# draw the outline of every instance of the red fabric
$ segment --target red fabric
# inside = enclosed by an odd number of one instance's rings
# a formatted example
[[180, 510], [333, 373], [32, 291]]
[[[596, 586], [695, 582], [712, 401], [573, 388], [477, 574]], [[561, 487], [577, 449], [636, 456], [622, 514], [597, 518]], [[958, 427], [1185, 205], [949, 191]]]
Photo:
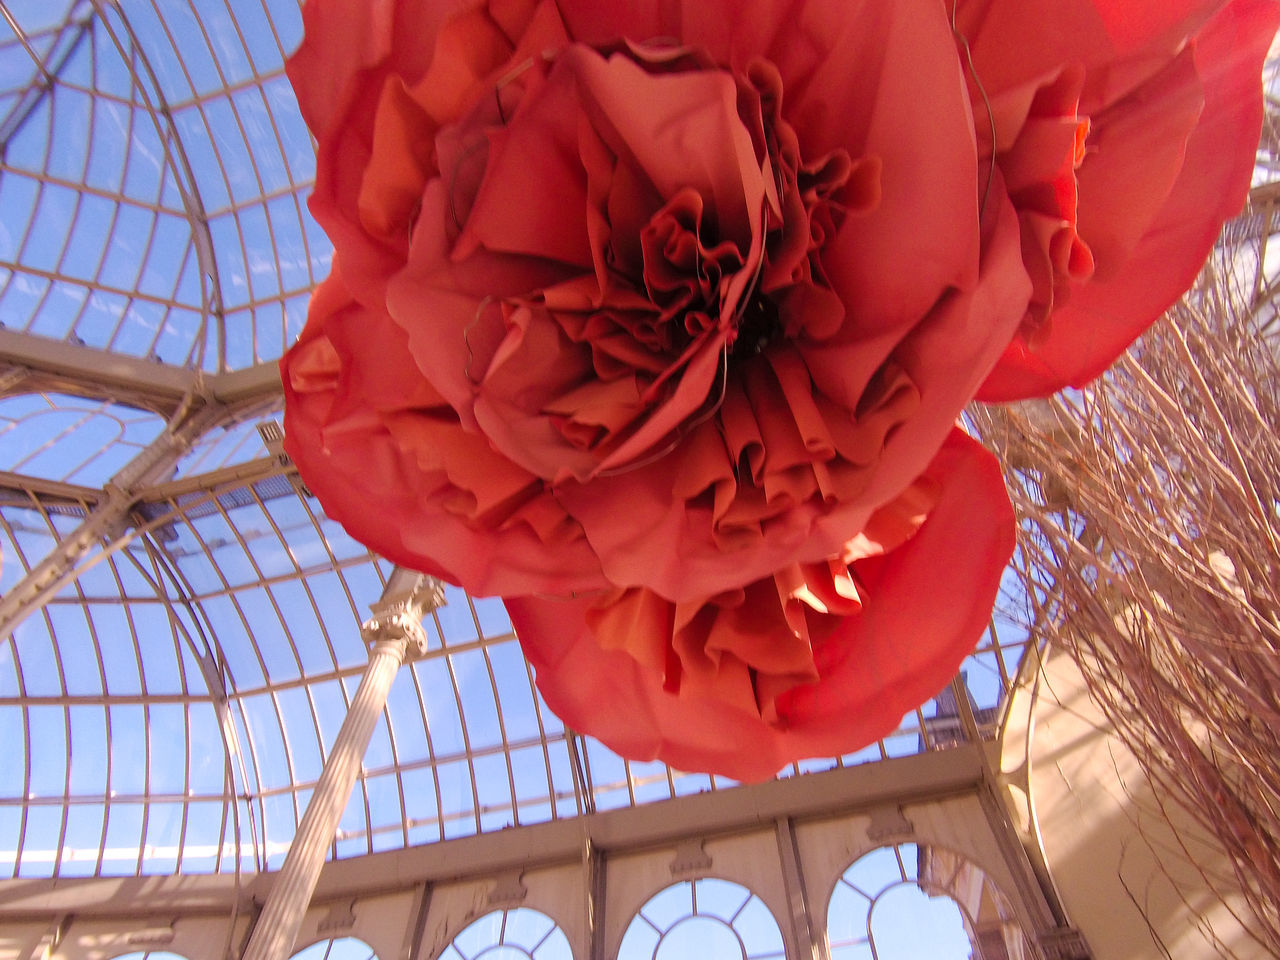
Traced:
[[[936, 503], [919, 532], [882, 556], [857, 560], [847, 567], [863, 599], [844, 603], [835, 616], [820, 613], [818, 599], [798, 600], [776, 588], [779, 577], [746, 586], [743, 597], [709, 599], [703, 610], [739, 614], [721, 632], [738, 634], [718, 651], [684, 648], [672, 659], [685, 668], [685, 684], [670, 690], [667, 650], [676, 621], [692, 622], [697, 614], [649, 594], [637, 628], [600, 637], [591, 628], [598, 615], [592, 600], [554, 601], [525, 597], [507, 599], [507, 606], [547, 703], [569, 727], [591, 733], [620, 754], [637, 759], [660, 758], [682, 769], [714, 771], [741, 780], [763, 780], [797, 757], [840, 755], [891, 733], [908, 710], [937, 693], [952, 678], [985, 626], [1013, 543], [1013, 519], [997, 462], [977, 444], [956, 430], [925, 472], [924, 481], [936, 484]], [[775, 640], [766, 650], [780, 659], [768, 663], [755, 652], [766, 624]], [[809, 631], [791, 630], [784, 616], [798, 612]], [[840, 582], [811, 570], [807, 574], [817, 586]], [[648, 649], [642, 652], [618, 647], [618, 637]]]
[[[319, 150], [311, 208], [336, 245], [334, 272], [315, 295], [304, 334], [283, 361], [287, 448], [330, 515], [386, 557], [509, 601], [543, 688], [577, 725], [628, 752], [757, 777], [791, 756], [853, 750], [940, 686], [982, 630], [997, 545], [954, 564], [965, 597], [936, 614], [906, 591], [922, 589], [921, 558], [1000, 523], [1008, 511], [953, 424], [971, 398], [1033, 396], [1096, 374], [1190, 282], [1222, 220], [1240, 206], [1259, 126], [1258, 66], [1280, 5], [1270, 0], [960, 0], [954, 10], [934, 0], [640, 0], [620, 6], [580, 0], [307, 0], [305, 41], [287, 68]], [[573, 650], [585, 676], [607, 665], [643, 694], [646, 723], [592, 714], [610, 699], [572, 690]], [[771, 744], [753, 767], [713, 727], [721, 723]], [[957, 496], [971, 497], [968, 519], [934, 519]], [[883, 596], [924, 618], [914, 639]]]
[[[597, 563], [580, 529], [534, 477], [492, 451], [481, 436], [460, 430], [456, 414], [427, 381], [416, 375], [403, 331], [382, 311], [371, 310], [352, 300], [344, 282], [344, 272], [338, 263], [313, 297], [309, 322], [284, 369], [286, 444], [302, 475], [319, 488], [327, 512], [358, 539], [397, 563], [473, 586], [477, 593], [548, 591], [556, 595], [601, 588]], [[333, 462], [359, 465], [356, 469], [334, 470]]]
[[[1084, 3], [1055, 0], [976, 0], [960, 3], [960, 29], [970, 36], [977, 70], [990, 97], [998, 103], [1044, 82], [1045, 73], [1059, 65], [1082, 70], [1083, 90], [1077, 107], [1063, 104], [1059, 112], [1088, 119], [1089, 131], [1077, 171], [1079, 218], [1074, 239], [1097, 262], [1088, 283], [1062, 284], [1063, 302], [1056, 304], [1051, 319], [1023, 325], [978, 395], [993, 401], [1045, 395], [1068, 385], [1080, 386], [1095, 377], [1193, 283], [1224, 221], [1240, 211], [1250, 182], [1262, 118], [1259, 82], [1262, 61], [1280, 23], [1280, 3], [1270, 0]], [[975, 124], [982, 134], [982, 107], [975, 101]], [[1094, 8], [1090, 17], [1076, 20], [1080, 8]]]

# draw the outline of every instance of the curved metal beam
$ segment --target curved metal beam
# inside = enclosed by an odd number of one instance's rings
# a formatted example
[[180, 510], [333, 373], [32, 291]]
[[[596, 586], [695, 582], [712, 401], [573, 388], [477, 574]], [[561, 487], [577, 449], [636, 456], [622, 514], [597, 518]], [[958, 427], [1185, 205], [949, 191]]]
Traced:
[[[178, 133], [171, 111], [146, 52], [116, 0], [92, 0], [94, 8], [112, 39], [124, 63], [128, 65], [143, 101], [146, 105], [168, 156], [174, 158], [169, 163], [186, 212], [200, 266], [203, 309], [201, 337], [205, 334], [205, 325], [211, 317], [217, 329], [217, 370], [226, 370], [226, 330], [222, 291], [216, 256], [205, 209], [185, 147]], [[122, 38], [108, 14], [109, 9], [117, 11]], [[146, 77], [139, 76], [133, 65], [135, 57]], [[202, 361], [203, 341], [198, 351], [197, 364]]]
[[172, 417], [189, 396], [197, 395], [230, 407], [280, 394], [279, 366], [271, 361], [240, 370], [209, 374], [67, 342], [0, 329], [0, 397], [41, 391], [65, 393], [97, 399], [105, 399]]
[[[42, 58], [37, 55], [6, 4], [0, 1], [0, 13], [35, 64], [40, 79], [33, 79], [0, 123], [0, 159], [5, 156], [9, 143], [49, 94], [61, 71], [87, 35], [93, 18], [84, 16], [76, 17], [78, 6], [71, 9], [66, 20], [57, 28], [58, 40], [52, 45], [48, 57]], [[61, 42], [63, 35], [74, 30], [72, 40], [65, 44]]]
[[121, 542], [121, 536], [130, 524], [130, 512], [146, 490], [160, 480], [168, 477], [178, 462], [200, 435], [223, 420], [227, 414], [223, 404], [207, 402], [193, 393], [179, 409], [162, 434], [112, 478], [104, 492], [105, 496], [78, 527], [58, 543], [51, 552], [0, 599], [0, 644], [10, 638], [17, 626], [81, 573], [80, 561], [103, 541]]

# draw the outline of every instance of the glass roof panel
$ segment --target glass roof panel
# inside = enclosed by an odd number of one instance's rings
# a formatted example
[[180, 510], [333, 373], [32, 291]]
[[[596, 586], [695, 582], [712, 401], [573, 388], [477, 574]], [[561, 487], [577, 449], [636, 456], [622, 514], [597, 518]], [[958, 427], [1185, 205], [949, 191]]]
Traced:
[[[206, 343], [201, 317], [204, 301], [189, 202], [180, 192], [171, 138], [155, 112], [153, 98], [136, 74], [137, 63], [126, 63], [108, 25], [84, 5], [75, 8], [64, 34], [70, 37], [58, 70], [46, 89], [35, 88], [4, 128], [3, 200], [15, 210], [0, 238], [0, 258], [12, 271], [5, 280], [4, 301], [7, 325], [39, 334], [180, 365], [198, 364]], [[21, 28], [24, 12], [10, 11]]]
[[67, 20], [50, 23], [48, 8], [6, 4], [8, 39], [0, 38], [0, 118], [4, 158], [0, 198], [7, 212], [0, 235], [0, 299], [9, 327], [166, 363], [215, 371], [276, 359], [301, 328], [309, 289], [328, 268], [330, 246], [305, 210], [304, 197], [314, 173], [314, 154], [283, 71], [284, 51], [296, 45], [302, 30], [295, 3], [201, 4], [144, 2], [122, 7], [77, 5]]
[[[108, 517], [62, 565], [76, 575], [44, 606], [26, 605], [11, 638], [0, 634], [0, 742], [25, 744], [0, 756], [0, 871], [26, 876], [230, 871], [279, 866], [368, 659], [360, 628], [392, 572], [324, 514], [279, 453], [279, 387], [263, 379], [258, 395], [226, 408], [153, 485], [112, 497], [107, 482], [161, 438], [165, 418], [118, 402], [127, 395], [84, 374], [76, 386], [0, 398], [0, 607], [79, 525]], [[95, 348], [106, 361], [135, 358], [126, 378], [141, 385], [153, 368], [190, 377], [186, 402], [198, 408], [225, 374], [275, 360], [302, 328], [309, 290], [329, 269], [331, 247], [304, 206], [316, 161], [282, 65], [302, 34], [297, 0], [137, 0], [126, 5], [0, 0], [0, 310], [6, 330]], [[448, 603], [427, 619], [428, 654], [398, 673], [332, 851], [350, 856], [735, 786], [728, 780], [624, 760], [563, 726], [540, 699], [501, 602], [447, 590]], [[797, 763], [784, 777], [961, 743], [965, 706], [988, 735], [1028, 642], [1018, 624], [998, 622], [964, 666], [964, 684], [909, 714], [895, 735], [850, 756]], [[1243, 223], [1257, 243], [1249, 274], [1260, 309], [1269, 307], [1277, 260], [1266, 244], [1280, 227], [1280, 194], [1272, 190]], [[1272, 185], [1280, 167], [1273, 108], [1257, 182]], [[176, 395], [154, 407], [169, 414], [181, 406]]]
[[[210, 870], [222, 842], [221, 813], [231, 805], [230, 757], [215, 696], [206, 681], [216, 679], [189, 608], [172, 602], [159, 560], [144, 543], [112, 554], [18, 626], [0, 651], [0, 727], [28, 743], [19, 770], [6, 768], [0, 806], [24, 811], [27, 816], [0, 815], [0, 869], [10, 866], [21, 876], [174, 871], [186, 843], [201, 850]], [[184, 809], [198, 804], [201, 816], [184, 817]]]
[[67, 2], [59, 3], [54, 0], [7, 0], [4, 24], [0, 29], [12, 29], [7, 21], [11, 15], [28, 35], [35, 35], [31, 45], [39, 49], [48, 44], [49, 40], [41, 35], [59, 28], [69, 17], [69, 12], [88, 5], [83, 2]]
[[[236, 422], [230, 422], [212, 429], [201, 436], [175, 467], [174, 479], [210, 474], [222, 468], [242, 464], [265, 456], [270, 452], [266, 447], [258, 428], [267, 418], [280, 424], [281, 412], [268, 409], [262, 418], [252, 417]], [[278, 399], [271, 406], [277, 409], [280, 405]]]
[[314, 173], [314, 153], [283, 70], [284, 51], [294, 48], [302, 35], [297, 4], [224, 4], [159, 4], [153, 1], [129, 9], [128, 26], [144, 60], [153, 70], [192, 175], [219, 280], [217, 309], [225, 321], [226, 337], [219, 365], [235, 369], [278, 357], [301, 329], [309, 289], [328, 268], [329, 245], [306, 212], [303, 200]]
[[0, 470], [91, 487], [102, 487], [163, 431], [166, 422], [158, 415], [113, 403], [57, 394], [23, 394], [0, 399]]

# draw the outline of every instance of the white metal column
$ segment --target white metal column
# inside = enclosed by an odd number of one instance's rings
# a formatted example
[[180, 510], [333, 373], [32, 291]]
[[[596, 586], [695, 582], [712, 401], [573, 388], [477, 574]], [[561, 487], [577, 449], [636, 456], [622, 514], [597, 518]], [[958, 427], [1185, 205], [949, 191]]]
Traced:
[[290, 954], [341, 817], [346, 806], [377, 721], [384, 708], [394, 676], [406, 659], [414, 659], [426, 652], [427, 638], [421, 619], [444, 602], [443, 586], [438, 579], [397, 568], [361, 632], [371, 649], [370, 660], [285, 859], [243, 954], [243, 960], [286, 960]]

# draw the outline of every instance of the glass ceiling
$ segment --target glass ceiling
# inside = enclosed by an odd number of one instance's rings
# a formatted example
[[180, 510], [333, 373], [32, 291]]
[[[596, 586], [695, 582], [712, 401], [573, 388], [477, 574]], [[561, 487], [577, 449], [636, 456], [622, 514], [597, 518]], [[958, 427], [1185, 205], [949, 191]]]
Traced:
[[[0, 1], [0, 714], [0, 877], [252, 872], [279, 866], [368, 658], [358, 630], [391, 570], [324, 516], [272, 439], [281, 404], [274, 362], [302, 328], [309, 289], [328, 270], [331, 247], [304, 207], [314, 171], [314, 153], [282, 66], [302, 36], [298, 0]], [[501, 604], [453, 590], [430, 624], [431, 653], [400, 671], [331, 853], [346, 857], [733, 786], [656, 764], [629, 763], [565, 728], [540, 701]], [[954, 745], [964, 738], [954, 689], [905, 718], [898, 734], [856, 755], [804, 763], [782, 775]], [[981, 731], [993, 734], [999, 705], [1022, 656], [1026, 634], [1011, 625], [989, 633], [963, 673]]]

